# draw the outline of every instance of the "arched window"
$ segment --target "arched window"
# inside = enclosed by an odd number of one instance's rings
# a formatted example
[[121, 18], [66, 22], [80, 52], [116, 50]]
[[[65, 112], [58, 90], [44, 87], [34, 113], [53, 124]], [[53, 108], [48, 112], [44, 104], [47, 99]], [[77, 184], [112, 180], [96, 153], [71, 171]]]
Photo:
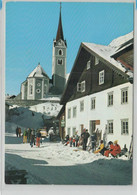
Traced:
[[58, 51], [59, 55], [63, 55], [63, 50], [59, 49], [61, 50]]
[[63, 60], [62, 59], [58, 59], [58, 65], [62, 65], [63, 64]]

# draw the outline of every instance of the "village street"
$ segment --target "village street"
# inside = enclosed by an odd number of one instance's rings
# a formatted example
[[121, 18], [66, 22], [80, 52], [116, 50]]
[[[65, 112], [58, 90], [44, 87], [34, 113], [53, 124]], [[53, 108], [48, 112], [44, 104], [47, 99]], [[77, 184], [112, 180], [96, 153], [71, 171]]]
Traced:
[[127, 159], [126, 157], [122, 157], [119, 159], [113, 159], [104, 157], [99, 154], [94, 154], [90, 152], [77, 148], [66, 146], [59, 142], [57, 143], [49, 142], [49, 139], [44, 140], [39, 149], [35, 145], [32, 149], [29, 143], [25, 144], [22, 143], [22, 138], [18, 138], [12, 133], [5, 133], [5, 152], [6, 170], [27, 170], [27, 184], [68, 184], [91, 185], [105, 185], [132, 184], [132, 161]]

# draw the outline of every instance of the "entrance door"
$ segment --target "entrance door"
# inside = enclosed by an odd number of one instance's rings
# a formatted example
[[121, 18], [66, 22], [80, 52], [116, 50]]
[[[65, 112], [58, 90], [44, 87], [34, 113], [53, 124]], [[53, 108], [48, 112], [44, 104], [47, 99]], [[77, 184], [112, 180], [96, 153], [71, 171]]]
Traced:
[[91, 120], [90, 123], [89, 132], [91, 136], [95, 131], [96, 127], [96, 121], [95, 120]]

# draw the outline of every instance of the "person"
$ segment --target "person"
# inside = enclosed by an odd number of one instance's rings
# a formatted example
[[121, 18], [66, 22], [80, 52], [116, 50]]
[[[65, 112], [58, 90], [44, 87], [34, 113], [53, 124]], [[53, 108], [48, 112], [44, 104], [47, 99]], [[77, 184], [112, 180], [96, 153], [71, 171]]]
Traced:
[[23, 143], [27, 143], [27, 130], [25, 130], [23, 134]]
[[96, 148], [96, 134], [94, 132], [91, 136], [91, 142], [92, 152], [94, 152]]
[[34, 143], [35, 146], [35, 130], [32, 129], [30, 139], [30, 144], [32, 148]]
[[29, 129], [28, 127], [28, 133], [27, 137], [28, 139], [28, 143], [30, 143], [31, 131], [30, 127]]
[[70, 137], [69, 142], [70, 143], [70, 147], [72, 147], [72, 143], [73, 137]]
[[85, 129], [83, 133], [82, 132], [81, 136], [83, 139], [83, 150], [86, 150], [88, 138], [89, 138], [90, 134], [89, 134], [87, 129]]
[[40, 130], [38, 130], [36, 136], [36, 146], [40, 147], [40, 141], [41, 135]]
[[21, 128], [18, 128], [19, 137], [21, 137]]
[[75, 147], [75, 137], [74, 135], [72, 140], [73, 144], [73, 147]]
[[76, 131], [75, 139], [76, 143], [76, 147], [80, 146], [79, 145], [78, 143], [79, 141], [79, 137]]
[[103, 140], [100, 141], [100, 145], [98, 149], [99, 150], [94, 151], [95, 155], [97, 153], [102, 153], [100, 154], [104, 155], [104, 152], [106, 149], [104, 146]]
[[116, 156], [121, 153], [121, 148], [118, 144], [118, 141], [116, 141], [118, 140], [114, 141], [114, 148], [112, 152], [111, 151], [111, 155], [114, 157], [118, 157]]
[[109, 146], [108, 151], [107, 149], [104, 153], [104, 156], [109, 157], [109, 154], [113, 151], [114, 147], [113, 142], [111, 140], [108, 144], [108, 148]]
[[16, 136], [18, 137], [19, 132], [18, 131], [18, 127], [17, 125], [16, 132]]

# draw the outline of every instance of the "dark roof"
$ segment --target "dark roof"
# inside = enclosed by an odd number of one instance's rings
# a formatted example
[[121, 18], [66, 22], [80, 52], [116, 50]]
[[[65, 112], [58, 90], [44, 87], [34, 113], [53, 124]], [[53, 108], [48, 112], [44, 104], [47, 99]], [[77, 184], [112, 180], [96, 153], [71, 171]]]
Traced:
[[59, 21], [58, 28], [56, 37], [56, 41], [60, 40], [60, 39], [64, 41], [63, 30], [62, 23], [61, 14], [61, 10], [60, 8], [60, 12]]

